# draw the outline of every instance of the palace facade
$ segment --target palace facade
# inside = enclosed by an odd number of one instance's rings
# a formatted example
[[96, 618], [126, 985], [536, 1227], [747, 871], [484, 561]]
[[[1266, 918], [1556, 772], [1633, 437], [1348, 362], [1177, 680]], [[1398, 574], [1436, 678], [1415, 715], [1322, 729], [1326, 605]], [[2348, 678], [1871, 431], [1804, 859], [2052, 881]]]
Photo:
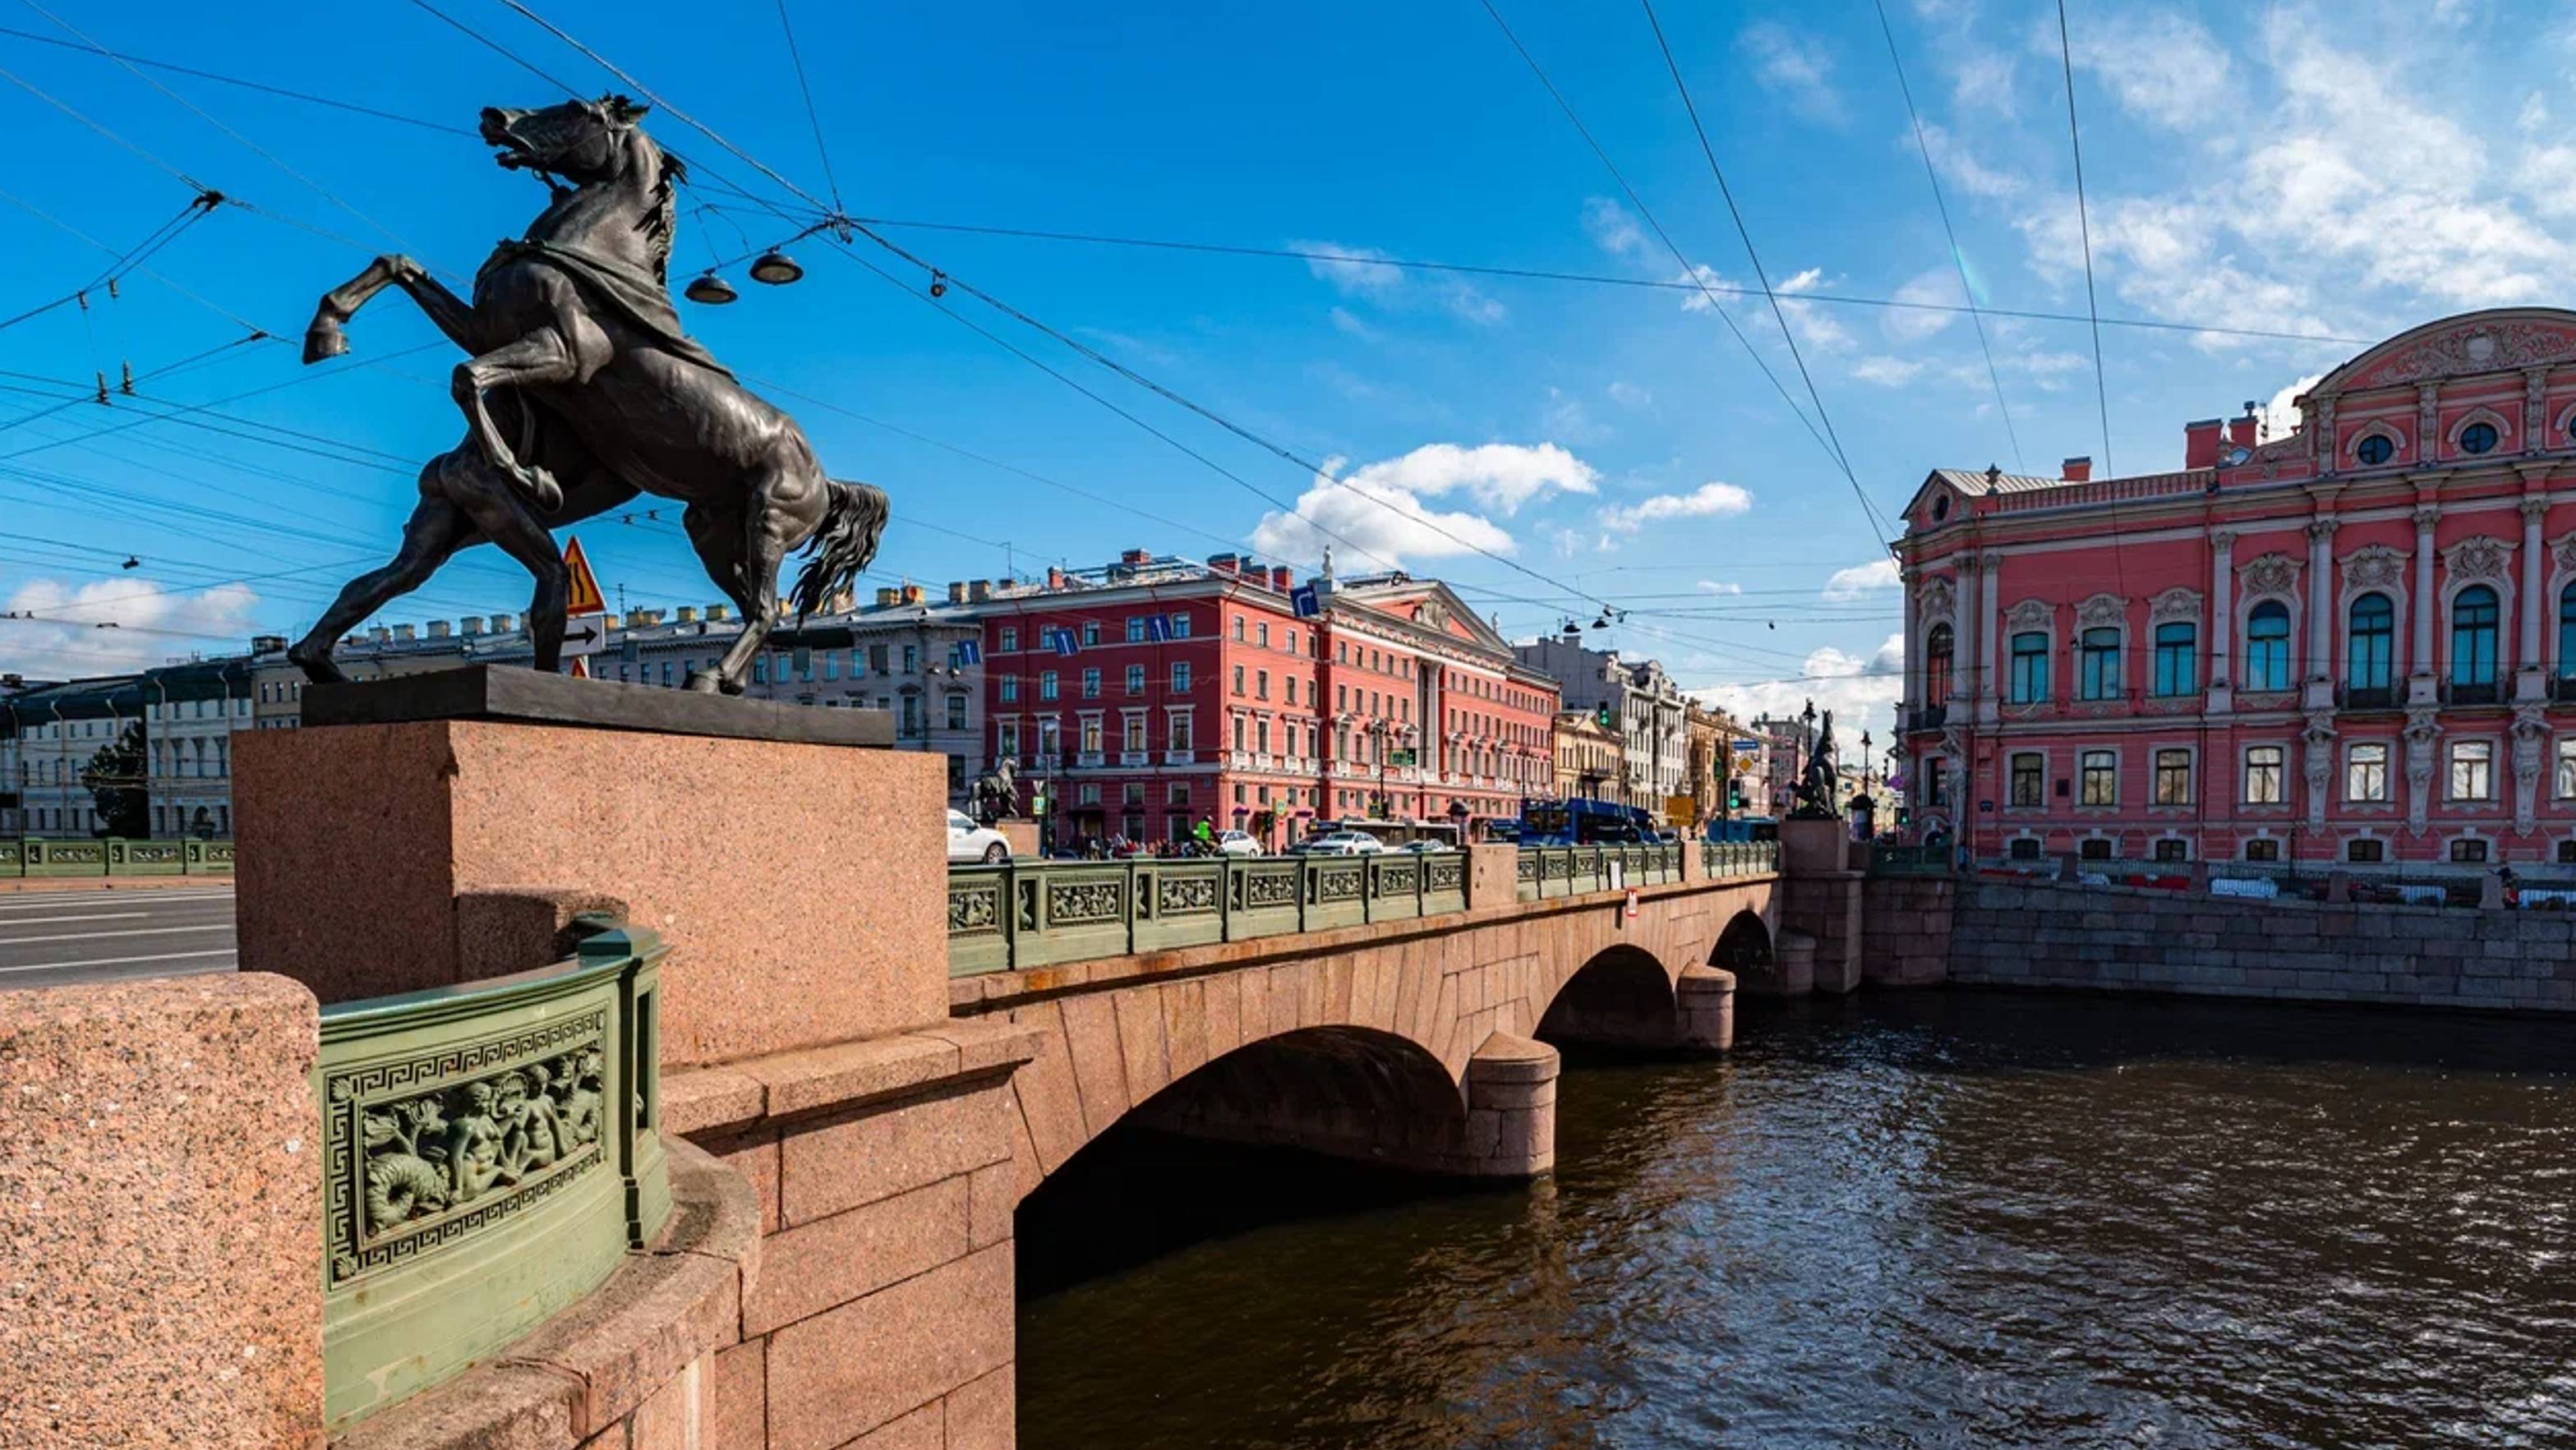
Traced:
[[2240, 418], [2187, 423], [2180, 471], [2098, 480], [2075, 458], [2057, 479], [1936, 469], [1911, 501], [1898, 553], [1906, 598], [1908, 802], [1916, 832], [1951, 839], [1981, 857], [2074, 853], [2092, 857], [2454, 863], [2576, 862], [2576, 311], [2517, 307], [2428, 323], [2361, 352], [2299, 396], [2296, 429], [2264, 438], [2250, 403]]

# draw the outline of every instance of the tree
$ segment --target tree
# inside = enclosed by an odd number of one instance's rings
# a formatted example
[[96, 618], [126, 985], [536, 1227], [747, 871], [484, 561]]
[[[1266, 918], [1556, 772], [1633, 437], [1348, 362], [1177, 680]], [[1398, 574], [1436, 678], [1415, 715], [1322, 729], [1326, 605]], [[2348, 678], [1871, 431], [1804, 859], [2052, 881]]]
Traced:
[[115, 740], [99, 749], [80, 772], [80, 785], [92, 792], [99, 824], [95, 834], [132, 838], [146, 837], [149, 833], [145, 771], [145, 733], [142, 721], [128, 722]]

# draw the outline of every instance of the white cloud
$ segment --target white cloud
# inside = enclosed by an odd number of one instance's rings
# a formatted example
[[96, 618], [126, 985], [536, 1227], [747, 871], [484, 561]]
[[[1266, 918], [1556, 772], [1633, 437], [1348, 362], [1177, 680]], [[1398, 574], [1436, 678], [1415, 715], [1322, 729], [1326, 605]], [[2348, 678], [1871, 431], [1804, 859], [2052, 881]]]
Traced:
[[[1920, 272], [1895, 289], [1891, 300], [1919, 307], [1954, 307], [1966, 305], [1955, 268], [1943, 267]], [[1889, 309], [1881, 318], [1881, 328], [1890, 340], [1902, 343], [1915, 342], [1937, 335], [1959, 320], [1960, 313], [1908, 309]]]
[[1752, 496], [1740, 486], [1713, 480], [1686, 494], [1653, 496], [1632, 504], [1604, 508], [1598, 517], [1606, 529], [1631, 534], [1639, 532], [1646, 524], [1685, 518], [1727, 517], [1742, 514], [1752, 507]]
[[1903, 636], [1892, 633], [1866, 658], [1830, 645], [1807, 655], [1798, 677], [1739, 684], [1721, 684], [1689, 691], [1698, 699], [1746, 722], [1761, 716], [1792, 716], [1811, 700], [1820, 711], [1833, 711], [1837, 744], [1847, 761], [1857, 760], [1859, 734], [1866, 730], [1882, 743], [1894, 738], [1894, 706], [1903, 690]]
[[1555, 442], [1532, 446], [1493, 444], [1467, 447], [1442, 442], [1337, 475], [1342, 459], [1327, 460], [1326, 472], [1298, 499], [1294, 513], [1267, 513], [1252, 532], [1253, 546], [1266, 552], [1313, 558], [1338, 535], [1370, 556], [1397, 564], [1408, 558], [1443, 558], [1486, 550], [1510, 554], [1517, 546], [1511, 534], [1484, 514], [1466, 510], [1438, 511], [1423, 500], [1462, 493], [1482, 508], [1509, 517], [1530, 501], [1552, 493], [1589, 494], [1597, 491], [1597, 472]]
[[[2123, 108], [2134, 115], [2177, 130], [2191, 130], [2231, 118], [2231, 62], [2227, 47], [2196, 21], [2169, 8], [2129, 11], [2101, 10], [2071, 31], [2073, 64], [2096, 74]], [[2033, 27], [2032, 51], [2051, 57], [2059, 55], [2060, 33], [2053, 15]]]
[[1819, 37], [1798, 34], [1776, 23], [1761, 22], [1747, 27], [1739, 36], [1739, 46], [1753, 66], [1756, 79], [1766, 89], [1783, 98], [1792, 110], [1812, 121], [1838, 125], [1846, 116], [1843, 100], [1832, 84], [1833, 59]]
[[2017, 60], [2007, 53], [1984, 47], [1970, 47], [1950, 63], [1949, 70], [1953, 86], [1953, 103], [1959, 110], [1984, 110], [2005, 118], [2013, 118], [2017, 109], [2014, 87]]
[[1384, 263], [1386, 252], [1314, 240], [1292, 240], [1288, 245], [1294, 251], [1324, 254], [1308, 260], [1309, 270], [1315, 277], [1329, 282], [1346, 295], [1381, 295], [1400, 286], [1405, 278], [1401, 269]]
[[1542, 430], [1551, 436], [1579, 444], [1591, 444], [1607, 440], [1614, 431], [1595, 420], [1582, 399], [1552, 386], [1548, 390], [1548, 403], [1541, 413]]
[[2265, 431], [2268, 438], [2284, 438], [2300, 426], [2301, 417], [2295, 405], [2295, 399], [2306, 392], [2322, 379], [2322, 372], [2305, 375], [2277, 392], [2266, 406], [2262, 415], [2266, 425]]
[[1873, 592], [1897, 587], [1900, 582], [1898, 567], [1894, 559], [1880, 559], [1864, 565], [1848, 567], [1837, 571], [1829, 578], [1822, 592], [1822, 599], [1837, 602], [1847, 602], [1860, 599]]
[[0, 660], [8, 670], [39, 678], [69, 678], [119, 673], [153, 665], [193, 647], [214, 648], [246, 644], [260, 596], [247, 586], [232, 583], [189, 593], [173, 592], [148, 578], [128, 577], [73, 586], [51, 579], [30, 579], [8, 595], [4, 612], [37, 617], [0, 621]]
[[1450, 312], [1464, 320], [1482, 326], [1498, 325], [1507, 315], [1507, 308], [1498, 300], [1463, 282], [1451, 281], [1439, 288], [1440, 301]]
[[1608, 385], [1606, 392], [1613, 401], [1626, 408], [1641, 409], [1650, 406], [1654, 397], [1648, 389], [1624, 380], [1616, 380]]
[[[1935, 167], [1953, 187], [1975, 198], [1994, 200], [2017, 196], [2027, 189], [2028, 182], [2020, 176], [1990, 168], [1973, 156], [1943, 128], [1927, 122], [1923, 128], [1922, 145], [1931, 155]], [[1910, 132], [1900, 136], [1900, 144], [1907, 150], [1913, 150], [1915, 142]]]
[[1872, 355], [1861, 359], [1851, 367], [1851, 375], [1854, 379], [1882, 386], [1897, 387], [1912, 383], [1928, 366], [1922, 362], [1881, 355]]
[[1609, 198], [1596, 196], [1585, 200], [1582, 223], [1597, 245], [1612, 255], [1625, 256], [1640, 250], [1645, 244], [1645, 234], [1625, 208]]
[[1718, 581], [1702, 579], [1696, 582], [1696, 587], [1699, 591], [1713, 595], [1726, 596], [1742, 595], [1743, 590], [1741, 585], [1733, 582]]

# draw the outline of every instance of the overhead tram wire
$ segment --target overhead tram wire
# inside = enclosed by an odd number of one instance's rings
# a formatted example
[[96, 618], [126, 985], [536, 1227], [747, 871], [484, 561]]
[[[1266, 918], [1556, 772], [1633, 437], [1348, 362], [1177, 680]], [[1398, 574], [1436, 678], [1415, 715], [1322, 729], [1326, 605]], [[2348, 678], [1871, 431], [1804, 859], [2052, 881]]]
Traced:
[[[1962, 250], [1928, 146], [1928, 141], [1905, 71], [1883, 0], [1873, 0], [1891, 61], [1954, 264], [1998, 406], [1999, 415], [2007, 433], [2018, 471], [2029, 471], [2000, 382], [1999, 372], [1975, 297]], [[2098, 314], [2092, 319], [2098, 331]]]
[[[1781, 331], [1820, 423], [1846, 476], [1853, 475], [1852, 467], [1772, 284], [1717, 158], [1651, 0], [1640, 1], [1703, 155], [1713, 175], [1764, 296]], [[1876, 519], [1876, 512], [1863, 494], [1863, 507]], [[1879, 520], [1881, 534], [1886, 532], [1883, 518]]]
[[[2089, 234], [2089, 213], [2086, 199], [2068, 23], [2064, 0], [2056, 0], [2072, 157], [2087, 287], [2088, 312], [2096, 318], [2091, 332], [2096, 375], [2097, 407], [2100, 420], [2104, 478], [2117, 477], [2112, 461], [2107, 408], [2107, 384], [2098, 319], [2098, 303]], [[2105, 499], [2116, 582], [2120, 595], [2126, 597], [2125, 574], [2116, 491], [2106, 491]]]
[[834, 213], [841, 214], [844, 210], [816, 106], [785, 0], [777, 0], [777, 9], [794, 71], [814, 135], [819, 158], [825, 175]]
[[92, 44], [0, 25], [0, 35], [145, 67], [383, 120], [466, 137], [476, 136], [474, 131], [359, 104], [243, 78], [108, 49]]

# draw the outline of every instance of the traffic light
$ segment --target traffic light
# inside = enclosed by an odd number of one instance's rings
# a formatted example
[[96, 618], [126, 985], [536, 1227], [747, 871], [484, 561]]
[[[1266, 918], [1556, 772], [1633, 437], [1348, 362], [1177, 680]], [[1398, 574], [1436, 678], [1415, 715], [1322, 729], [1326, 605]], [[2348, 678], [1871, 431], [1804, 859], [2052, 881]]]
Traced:
[[1612, 707], [1606, 702], [1596, 706], [1595, 714], [1596, 724], [1603, 728], [1610, 728], [1613, 723], [1613, 716]]

